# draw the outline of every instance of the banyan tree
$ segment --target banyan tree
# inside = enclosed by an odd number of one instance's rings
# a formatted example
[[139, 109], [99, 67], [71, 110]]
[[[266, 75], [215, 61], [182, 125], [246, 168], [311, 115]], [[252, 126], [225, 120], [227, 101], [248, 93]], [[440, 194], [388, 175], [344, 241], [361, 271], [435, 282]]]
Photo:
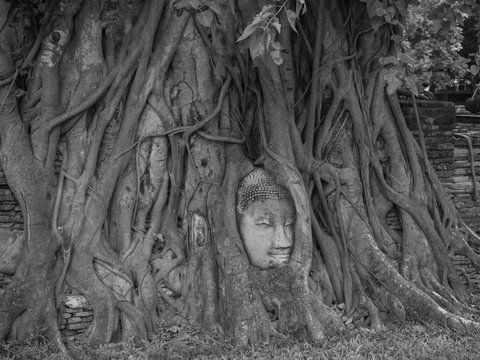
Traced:
[[[319, 343], [345, 330], [344, 319], [362, 319], [362, 324], [378, 330], [389, 318], [404, 322], [407, 312], [462, 332], [480, 328], [472, 318], [469, 295], [450, 261], [455, 253], [464, 255], [477, 267], [480, 259], [470, 246], [480, 240], [462, 221], [429, 162], [421, 134], [417, 142], [407, 126], [395, 91], [407, 81], [401, 62], [401, 40], [408, 1], [308, 0], [106, 0], [0, 1], [0, 112], [1, 166], [24, 215], [24, 233], [12, 244], [18, 251], [11, 280], [0, 296], [0, 340], [24, 339], [39, 325], [62, 347], [57, 320], [65, 293], [83, 294], [94, 310], [94, 320], [87, 338], [92, 343], [106, 343], [130, 338], [149, 339], [157, 321], [198, 323], [208, 332], [224, 331], [238, 344], [267, 340], [277, 333]], [[402, 230], [395, 230], [385, 219], [393, 212], [397, 213]]]

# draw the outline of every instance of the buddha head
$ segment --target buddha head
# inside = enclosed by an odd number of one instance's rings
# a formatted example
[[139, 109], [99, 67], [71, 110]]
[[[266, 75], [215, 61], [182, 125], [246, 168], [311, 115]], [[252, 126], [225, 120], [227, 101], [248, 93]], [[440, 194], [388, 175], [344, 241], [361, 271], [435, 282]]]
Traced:
[[293, 246], [294, 240], [295, 208], [289, 191], [283, 186], [276, 184], [267, 172], [257, 168], [248, 174], [240, 181], [237, 194], [237, 204], [236, 208], [237, 222], [242, 240], [251, 265], [263, 270], [281, 267], [288, 263]]

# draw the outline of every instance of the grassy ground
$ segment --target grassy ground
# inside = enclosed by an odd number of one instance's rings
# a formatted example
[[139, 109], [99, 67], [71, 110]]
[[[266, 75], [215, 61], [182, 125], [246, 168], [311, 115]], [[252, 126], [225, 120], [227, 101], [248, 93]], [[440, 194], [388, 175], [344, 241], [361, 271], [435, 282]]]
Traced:
[[[274, 339], [268, 344], [257, 345], [241, 349], [233, 348], [226, 338], [219, 337], [215, 338], [202, 334], [191, 328], [180, 328], [160, 329], [152, 342], [143, 347], [136, 347], [131, 342], [97, 347], [86, 346], [79, 343], [67, 345], [74, 359], [85, 360], [189, 359], [213, 360], [298, 359], [356, 359], [443, 359], [447, 360], [462, 359], [480, 359], [480, 335], [470, 335], [460, 336], [440, 327], [411, 321], [404, 325], [390, 325], [383, 331], [374, 332], [364, 329], [352, 331], [345, 336], [331, 339], [323, 347], [315, 346], [294, 340]], [[64, 355], [56, 353], [53, 345], [40, 336], [25, 345], [0, 345], [0, 360], [64, 360]]]

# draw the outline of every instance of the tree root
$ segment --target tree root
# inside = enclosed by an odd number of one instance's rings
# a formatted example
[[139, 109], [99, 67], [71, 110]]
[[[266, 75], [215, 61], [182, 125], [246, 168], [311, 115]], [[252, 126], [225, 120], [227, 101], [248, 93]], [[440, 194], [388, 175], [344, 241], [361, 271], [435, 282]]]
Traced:
[[335, 295], [329, 276], [326, 266], [322, 257], [318, 250], [314, 247], [313, 251], [313, 255], [312, 264], [309, 273], [309, 278], [316, 282], [320, 287], [320, 294], [324, 304], [328, 306], [333, 305]]
[[366, 294], [365, 290], [357, 271], [354, 264], [351, 262], [351, 267], [353, 286], [354, 293], [357, 300], [357, 307], [366, 309], [368, 313], [369, 317], [370, 324], [370, 328], [374, 330], [380, 330], [383, 326], [381, 322], [378, 308]]
[[356, 253], [363, 264], [369, 264], [368, 268], [382, 283], [386, 285], [391, 293], [405, 306], [407, 310], [412, 311], [421, 318], [433, 320], [442, 326], [446, 326], [456, 332], [463, 334], [480, 331], [480, 323], [466, 319], [458, 315], [456, 315], [444, 309], [431, 298], [411, 283], [399, 275], [397, 271], [392, 267], [383, 254], [371, 243], [368, 244], [369, 250], [366, 254], [362, 254]]

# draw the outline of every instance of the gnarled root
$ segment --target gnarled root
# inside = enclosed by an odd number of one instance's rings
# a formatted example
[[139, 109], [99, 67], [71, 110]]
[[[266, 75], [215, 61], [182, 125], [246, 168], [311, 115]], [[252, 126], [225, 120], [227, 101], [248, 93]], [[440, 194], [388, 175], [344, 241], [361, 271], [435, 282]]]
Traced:
[[470, 331], [480, 331], [480, 323], [469, 320], [454, 314], [446, 310], [439, 305], [431, 298], [416, 286], [405, 279], [398, 272], [388, 261], [383, 253], [370, 242], [367, 244], [368, 250], [362, 253], [357, 252], [357, 256], [363, 264], [368, 264], [369, 271], [380, 281], [383, 286], [387, 287], [389, 292], [405, 306], [407, 310], [412, 311], [421, 318], [434, 320], [439, 324], [448, 327], [457, 332], [464, 334]]
[[206, 329], [214, 332], [219, 330], [219, 326], [216, 320], [216, 312], [217, 308], [216, 299], [217, 287], [215, 279], [215, 273], [212, 249], [212, 241], [209, 227], [205, 217], [198, 213], [192, 213], [190, 221], [190, 231], [188, 244], [189, 252], [189, 261], [185, 270], [182, 294], [185, 298], [185, 313], [187, 318], [197, 321]]

